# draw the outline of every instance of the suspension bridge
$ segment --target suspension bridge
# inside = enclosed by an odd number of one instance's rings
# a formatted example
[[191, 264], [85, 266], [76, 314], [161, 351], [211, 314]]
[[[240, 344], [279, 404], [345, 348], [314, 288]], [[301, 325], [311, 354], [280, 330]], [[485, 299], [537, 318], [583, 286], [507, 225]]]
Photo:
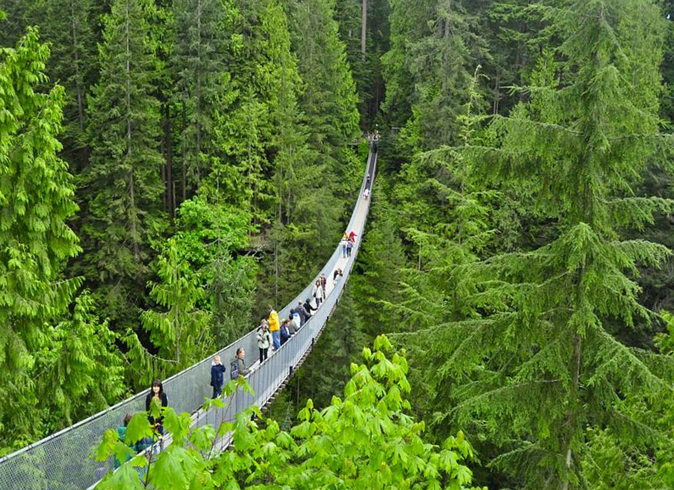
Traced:
[[[370, 201], [367, 197], [376, 171], [377, 155], [375, 144], [371, 144], [366, 167], [358, 197], [347, 228], [358, 235], [350, 258], [343, 258], [340, 245], [336, 247], [332, 255], [316, 277], [284, 308], [279, 311], [279, 318], [288, 318], [290, 309], [309, 296], [315, 281], [323, 272], [328, 279], [325, 301], [299, 331], [261, 365], [252, 364], [253, 371], [245, 378], [254, 391], [249, 393], [239, 389], [226, 400], [223, 408], [202, 409], [204, 400], [211, 396], [210, 377], [211, 361], [214, 355], [219, 354], [227, 367], [234, 357], [237, 348], [242, 347], [253, 356], [257, 351], [256, 329], [198, 363], [164, 381], [164, 389], [168, 393], [170, 405], [178, 412], [192, 413], [192, 424], [194, 428], [208, 424], [219, 426], [222, 422], [233, 421], [238, 413], [253, 405], [263, 407], [271, 401], [309, 354], [337, 305], [356, 260], [369, 210]], [[145, 410], [146, 390], [103, 411], [0, 459], [0, 490], [84, 490], [94, 488], [99, 480], [112, 468], [112, 461], [94, 462], [92, 455], [106, 430], [119, 426], [125, 414]], [[171, 442], [169, 433], [153, 449], [160, 450]], [[343, 269], [343, 278], [335, 283], [332, 279], [334, 269]], [[230, 435], [226, 435], [220, 443], [221, 447], [227, 447]]]

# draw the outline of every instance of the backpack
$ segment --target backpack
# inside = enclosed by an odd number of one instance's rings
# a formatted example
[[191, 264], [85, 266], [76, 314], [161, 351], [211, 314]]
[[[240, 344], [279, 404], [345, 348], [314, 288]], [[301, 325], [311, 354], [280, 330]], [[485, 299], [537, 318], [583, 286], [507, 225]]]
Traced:
[[233, 380], [238, 378], [239, 374], [238, 360], [235, 359], [235, 360], [231, 362], [230, 367], [231, 379], [233, 379]]

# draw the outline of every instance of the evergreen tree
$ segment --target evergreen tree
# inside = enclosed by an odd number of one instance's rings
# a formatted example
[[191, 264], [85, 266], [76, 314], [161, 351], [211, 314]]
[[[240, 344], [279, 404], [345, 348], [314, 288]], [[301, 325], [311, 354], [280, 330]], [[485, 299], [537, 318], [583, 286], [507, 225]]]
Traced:
[[385, 308], [383, 304], [399, 304], [402, 300], [401, 293], [401, 282], [405, 280], [402, 274], [407, 264], [404, 250], [398, 233], [399, 229], [393, 208], [383, 197], [384, 190], [378, 179], [372, 195], [369, 225], [363, 240], [358, 259], [362, 273], [354, 276], [349, 284], [353, 284], [354, 296], [356, 305], [355, 309], [362, 330], [371, 336], [375, 336], [385, 332], [396, 332], [401, 330], [401, 317], [393, 313], [389, 308]]
[[35, 372], [40, 373], [39, 382], [36, 389], [47, 428], [49, 432], [58, 430], [116, 403], [124, 392], [122, 359], [115, 346], [116, 337], [108, 328], [107, 322], [101, 322], [94, 312], [95, 306], [89, 293], [85, 292], [76, 298], [71, 314], [48, 332], [50, 339], [49, 348], [44, 350], [36, 364]]
[[204, 289], [200, 287], [190, 269], [188, 263], [179, 257], [178, 245], [175, 239], [169, 239], [165, 252], [157, 259], [157, 274], [161, 282], [152, 285], [150, 295], [164, 311], [145, 310], [142, 317], [144, 328], [151, 333], [150, 341], [158, 350], [158, 355], [177, 364], [175, 371], [188, 366], [212, 349], [212, 340], [206, 327], [209, 320], [207, 313], [197, 307], [204, 294]]
[[155, 62], [153, 47], [148, 37], [147, 17], [153, 6], [144, 0], [119, 0], [114, 3], [110, 14], [105, 17], [104, 43], [100, 48], [101, 77], [90, 100], [90, 116], [91, 160], [81, 179], [82, 196], [87, 204], [83, 217], [84, 249], [84, 270], [106, 315], [119, 327], [129, 326], [137, 321], [139, 310], [144, 304], [143, 291], [148, 275], [148, 264], [151, 259], [149, 240], [162, 227], [160, 167], [163, 159], [158, 151], [159, 126], [158, 101], [154, 96]]
[[458, 144], [457, 116], [472, 96], [468, 93], [474, 68], [481, 64], [487, 56], [484, 40], [478, 36], [478, 21], [466, 8], [461, 1], [433, 0], [397, 0], [392, 2], [391, 22], [392, 26], [391, 49], [384, 57], [384, 65], [387, 76], [387, 98], [384, 110], [390, 114], [391, 125], [404, 127], [403, 142], [407, 147], [428, 150], [444, 144]]
[[[360, 164], [348, 147], [358, 134], [358, 99], [346, 55], [344, 43], [339, 39], [338, 26], [334, 19], [334, 0], [310, 0], [305, 2], [289, 1], [288, 11], [291, 22], [291, 38], [299, 63], [299, 70], [306, 85], [299, 101], [310, 131], [309, 143], [317, 155], [317, 164], [326, 166], [324, 188], [333, 188], [337, 196], [341, 197], [355, 188], [361, 174]], [[326, 180], [334, 175], [333, 183]]]
[[7, 0], [2, 3], [0, 14], [0, 47], [10, 46], [14, 46], [25, 33], [26, 25], [26, 4], [21, 0]]
[[173, 53], [172, 67], [175, 72], [176, 84], [174, 88], [176, 109], [178, 113], [180, 133], [178, 146], [182, 168], [182, 200], [186, 199], [197, 189], [202, 178], [207, 172], [207, 155], [213, 154], [213, 113], [217, 106], [217, 95], [221, 89], [220, 84], [227, 79], [223, 77], [224, 67], [222, 56], [225, 34], [222, 30], [224, 22], [223, 15], [225, 11], [217, 0], [177, 0], [173, 6], [174, 10], [176, 43]]
[[88, 157], [86, 131], [88, 125], [87, 112], [87, 98], [90, 94], [92, 85], [96, 82], [98, 71], [98, 64], [96, 48], [97, 36], [96, 6], [92, 0], [33, 0], [27, 3], [30, 21], [39, 25], [45, 41], [49, 43], [51, 50], [50, 61], [47, 68], [50, 77], [64, 86], [65, 90], [64, 124], [65, 130], [62, 139], [64, 147], [62, 153], [63, 158], [67, 160], [76, 174], [86, 165]]
[[658, 109], [661, 20], [657, 6], [649, 0], [622, 2], [594, 0], [580, 2], [568, 1], [549, 11], [562, 43], [555, 52], [543, 57], [528, 89], [530, 100], [519, 105], [508, 118], [497, 119], [493, 127], [500, 145], [492, 150], [468, 149], [477, 162], [473, 178], [486, 184], [511, 186], [523, 198], [530, 198], [535, 214], [554, 223], [554, 235], [534, 251], [495, 256], [477, 264], [460, 267], [457, 273], [470, 292], [474, 286], [480, 292], [466, 299], [482, 312], [482, 318], [449, 324], [432, 332], [439, 337], [434, 352], [444, 359], [438, 389], [438, 407], [456, 404], [456, 410], [444, 416], [495, 443], [499, 453], [490, 466], [515, 475], [523, 488], [590, 488], [582, 462], [590, 453], [588, 429], [606, 428], [626, 442], [642, 447], [658, 433], [630, 410], [639, 403], [652, 410], [654, 399], [669, 388], [652, 356], [622, 344], [613, 334], [614, 322], [622, 329], [634, 328], [636, 318], [650, 319], [653, 314], [637, 303], [639, 288], [631, 277], [639, 263], [655, 265], [669, 253], [664, 247], [642, 240], [621, 240], [619, 230], [642, 227], [658, 209], [670, 209], [672, 204], [657, 198], [630, 198], [631, 188], [653, 154], [658, 125]]
[[78, 239], [66, 223], [78, 210], [74, 200], [74, 186], [66, 163], [57, 156], [61, 146], [57, 138], [61, 128], [63, 101], [63, 88], [56, 86], [47, 91], [39, 91], [36, 87], [49, 83], [44, 71], [49, 55], [48, 47], [39, 43], [37, 31], [30, 28], [15, 48], [0, 48], [0, 104], [2, 111], [0, 126], [0, 205], [2, 212], [0, 244], [0, 364], [4, 372], [0, 388], [0, 423], [3, 428], [2, 447], [24, 437], [29, 440], [38, 435], [41, 427], [37, 419], [38, 411], [29, 409], [37, 403], [35, 383], [30, 374], [34, 366], [36, 353], [48, 345], [49, 338], [44, 326], [64, 314], [80, 281], [76, 279], [64, 279], [61, 274], [65, 262], [79, 252]]

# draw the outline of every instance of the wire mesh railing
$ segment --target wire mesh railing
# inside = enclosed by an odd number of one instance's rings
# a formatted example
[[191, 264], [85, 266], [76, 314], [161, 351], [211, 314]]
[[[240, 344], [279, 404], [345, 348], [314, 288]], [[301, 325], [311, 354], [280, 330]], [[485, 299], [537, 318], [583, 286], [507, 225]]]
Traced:
[[[247, 380], [253, 389], [253, 394], [238, 390], [223, 408], [214, 408], [208, 411], [199, 410], [206, 398], [211, 397], [210, 368], [213, 355], [220, 354], [226, 367], [234, 357], [237, 348], [242, 347], [251, 354], [258, 352], [255, 329], [236, 341], [196, 364], [167, 379], [164, 383], [164, 389], [169, 398], [169, 403], [176, 411], [193, 413], [193, 419], [196, 426], [208, 424], [218, 425], [224, 421], [233, 421], [237, 413], [252, 405], [264, 406], [290, 375], [292, 370], [311, 348], [325, 326], [342, 293], [356, 258], [361, 242], [359, 238], [354, 245], [351, 258], [345, 261], [338, 246], [320, 272], [294, 300], [279, 312], [279, 318], [288, 317], [290, 309], [309, 296], [315, 281], [324, 272], [329, 279], [330, 287], [325, 301], [306, 324], [276, 352], [248, 376]], [[83, 490], [95, 485], [111, 468], [111, 462], [104, 463], [94, 462], [92, 455], [105, 431], [119, 426], [125, 414], [144, 410], [148, 389], [91, 417], [0, 459], [0, 490]], [[365, 174], [372, 176], [369, 180], [364, 176], [357, 201], [347, 228], [362, 237], [369, 209], [369, 199], [363, 195], [365, 188], [370, 187], [376, 170], [376, 152], [372, 144]], [[332, 283], [332, 270], [343, 263], [343, 277], [340, 281]]]

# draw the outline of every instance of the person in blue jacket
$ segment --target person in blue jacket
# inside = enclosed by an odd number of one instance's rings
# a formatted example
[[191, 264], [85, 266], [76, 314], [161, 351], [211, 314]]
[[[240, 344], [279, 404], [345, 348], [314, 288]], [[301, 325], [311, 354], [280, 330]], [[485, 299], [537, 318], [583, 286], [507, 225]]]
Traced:
[[213, 388], [213, 393], [212, 398], [216, 398], [221, 395], [224, 383], [224, 373], [226, 369], [222, 364], [220, 355], [216, 355], [213, 360], [211, 368], [211, 380], [210, 384]]
[[282, 325], [280, 332], [281, 341], [281, 345], [283, 345], [289, 340], [292, 335], [292, 334], [289, 327], [289, 322], [287, 319], [283, 320]]

